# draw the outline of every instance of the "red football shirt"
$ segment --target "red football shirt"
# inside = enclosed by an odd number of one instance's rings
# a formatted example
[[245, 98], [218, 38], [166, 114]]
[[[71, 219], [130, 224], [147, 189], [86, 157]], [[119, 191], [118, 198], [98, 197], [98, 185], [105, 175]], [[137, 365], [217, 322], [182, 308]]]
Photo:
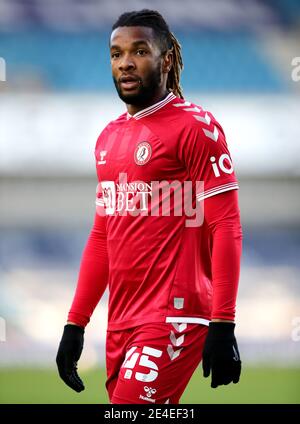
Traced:
[[[127, 112], [108, 124], [99, 137], [95, 149], [97, 172], [99, 182], [96, 201], [98, 213], [106, 216], [106, 231], [109, 268], [109, 297], [108, 330], [118, 330], [150, 322], [187, 322], [207, 324], [211, 317], [212, 291], [211, 235], [205, 221], [200, 225], [188, 226], [187, 221], [191, 219], [183, 211], [183, 200], [193, 193], [192, 206], [203, 204], [202, 200], [220, 193], [237, 189], [238, 185], [222, 127], [209, 112], [170, 93], [165, 99], [131, 116]], [[191, 185], [184, 191], [184, 183], [191, 180]], [[196, 181], [202, 181], [204, 185], [198, 185]], [[172, 187], [168, 196], [169, 183]]]

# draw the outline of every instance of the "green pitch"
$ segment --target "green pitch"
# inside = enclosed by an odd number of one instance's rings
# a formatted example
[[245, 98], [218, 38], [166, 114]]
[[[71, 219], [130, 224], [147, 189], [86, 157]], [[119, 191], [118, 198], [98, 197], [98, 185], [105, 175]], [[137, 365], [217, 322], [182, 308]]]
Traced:
[[[300, 403], [300, 368], [247, 368], [243, 370], [242, 378], [239, 384], [214, 389], [210, 388], [208, 379], [203, 379], [199, 368], [195, 373], [185, 393], [181, 399], [181, 403], [278, 403]], [[97, 369], [81, 374], [86, 386], [86, 390], [79, 394], [72, 391], [59, 379], [56, 370], [14, 369], [0, 369], [0, 403], [21, 403], [25, 404], [44, 403], [109, 403], [104, 387], [105, 377], [105, 370]]]

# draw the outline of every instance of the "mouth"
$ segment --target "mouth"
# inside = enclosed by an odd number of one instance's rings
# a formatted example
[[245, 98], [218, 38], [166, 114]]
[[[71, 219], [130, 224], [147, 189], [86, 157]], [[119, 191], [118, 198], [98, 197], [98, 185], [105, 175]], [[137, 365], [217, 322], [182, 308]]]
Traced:
[[140, 78], [132, 76], [124, 76], [119, 79], [119, 84], [122, 89], [130, 91], [135, 89], [139, 86], [141, 82]]

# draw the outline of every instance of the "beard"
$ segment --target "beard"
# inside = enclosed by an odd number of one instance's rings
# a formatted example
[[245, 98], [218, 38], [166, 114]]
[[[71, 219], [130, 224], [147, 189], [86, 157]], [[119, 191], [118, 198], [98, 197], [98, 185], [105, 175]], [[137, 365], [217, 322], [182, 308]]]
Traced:
[[159, 62], [157, 66], [152, 73], [145, 78], [145, 80], [140, 79], [140, 84], [137, 91], [133, 93], [124, 94], [117, 80], [113, 76], [113, 80], [118, 94], [121, 100], [127, 104], [138, 106], [146, 104], [151, 100], [154, 94], [161, 83], [161, 66]]

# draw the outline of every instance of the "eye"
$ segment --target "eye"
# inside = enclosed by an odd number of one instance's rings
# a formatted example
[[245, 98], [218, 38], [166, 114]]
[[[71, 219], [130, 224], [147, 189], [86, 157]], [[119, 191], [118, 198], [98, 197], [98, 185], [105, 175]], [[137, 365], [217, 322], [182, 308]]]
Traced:
[[138, 49], [136, 53], [140, 56], [144, 56], [147, 52], [146, 50], [142, 49]]
[[112, 59], [119, 58], [120, 57], [120, 53], [118, 52], [113, 52], [112, 54], [111, 52], [111, 57]]

